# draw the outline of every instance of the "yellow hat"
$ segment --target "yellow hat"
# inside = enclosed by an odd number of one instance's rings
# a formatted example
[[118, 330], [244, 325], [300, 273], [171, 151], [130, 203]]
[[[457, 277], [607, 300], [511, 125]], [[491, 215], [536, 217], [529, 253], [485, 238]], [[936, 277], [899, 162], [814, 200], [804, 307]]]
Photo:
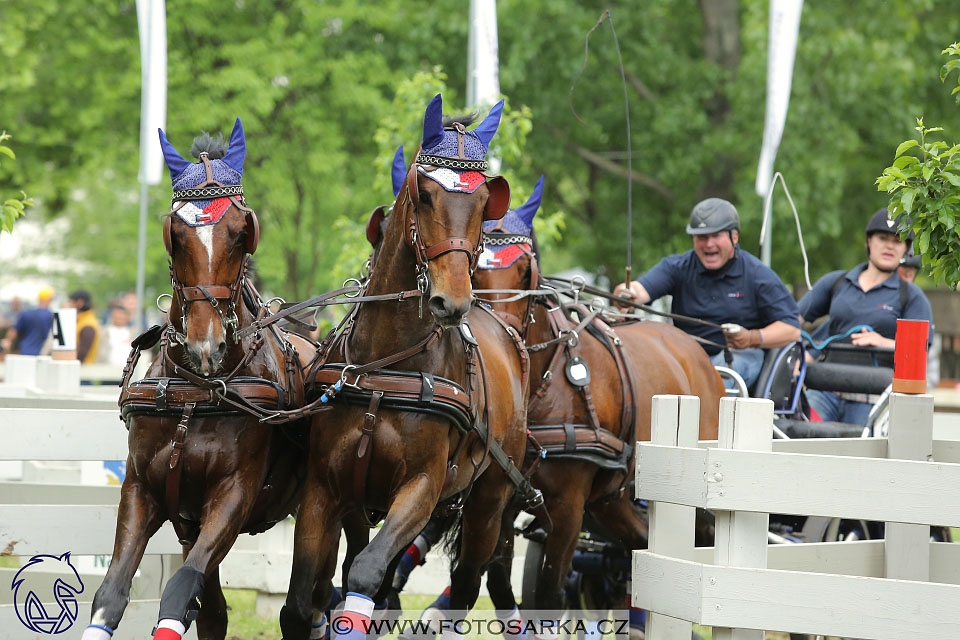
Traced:
[[37, 296], [38, 300], [43, 301], [49, 301], [54, 297], [55, 293], [52, 287], [48, 286], [44, 286], [38, 291]]

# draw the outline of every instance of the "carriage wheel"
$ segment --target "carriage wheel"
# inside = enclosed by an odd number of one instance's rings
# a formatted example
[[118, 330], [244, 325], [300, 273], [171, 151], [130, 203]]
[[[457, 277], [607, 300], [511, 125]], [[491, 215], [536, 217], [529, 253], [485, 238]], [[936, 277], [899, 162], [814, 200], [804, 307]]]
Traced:
[[533, 540], [528, 540], [524, 563], [521, 594], [523, 604], [525, 608], [535, 608], [536, 596], [537, 581], [542, 569], [543, 565], [545, 550], [545, 546], [542, 542]]

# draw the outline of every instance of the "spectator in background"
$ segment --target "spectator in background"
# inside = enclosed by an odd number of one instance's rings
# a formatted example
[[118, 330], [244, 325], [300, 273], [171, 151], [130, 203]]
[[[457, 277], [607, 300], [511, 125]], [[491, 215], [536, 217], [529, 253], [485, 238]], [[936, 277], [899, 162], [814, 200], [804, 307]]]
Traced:
[[133, 328], [134, 333], [138, 333], [142, 330], [140, 326], [140, 314], [137, 305], [137, 296], [135, 291], [127, 291], [118, 302], [128, 311], [129, 323]]
[[116, 300], [110, 303], [109, 307], [107, 324], [102, 330], [101, 335], [102, 341], [99, 348], [99, 361], [114, 365], [124, 365], [129, 354], [133, 335], [133, 328], [130, 323], [130, 313], [121, 300]]
[[79, 289], [70, 294], [68, 306], [77, 309], [77, 355], [82, 364], [90, 364], [96, 361], [100, 339], [100, 325], [92, 310], [92, 301], [91, 294], [83, 289]]
[[55, 293], [51, 287], [45, 286], [37, 293], [38, 307], [21, 312], [18, 316], [15, 324], [7, 333], [4, 339], [4, 348], [9, 351], [16, 340], [18, 352], [23, 355], [40, 355], [51, 329], [53, 322], [53, 314], [49, 308]]

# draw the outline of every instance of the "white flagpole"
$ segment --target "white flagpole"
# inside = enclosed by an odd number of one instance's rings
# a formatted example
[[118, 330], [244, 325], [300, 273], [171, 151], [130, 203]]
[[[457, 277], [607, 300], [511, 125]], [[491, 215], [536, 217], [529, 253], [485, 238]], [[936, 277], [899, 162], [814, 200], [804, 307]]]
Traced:
[[165, 9], [165, 0], [136, 0], [137, 9], [141, 56], [141, 79], [140, 165], [138, 178], [141, 184], [140, 199], [136, 284], [137, 306], [138, 312], [136, 321], [142, 330], [146, 328], [144, 296], [146, 238], [146, 224], [148, 204], [148, 186], [158, 184], [163, 176], [163, 161], [157, 133], [157, 128], [165, 128], [166, 109], [167, 71]]
[[766, 234], [761, 247], [761, 258], [764, 264], [770, 266], [772, 241], [769, 200], [772, 192], [772, 179], [775, 159], [783, 133], [788, 110], [798, 33], [803, 4], [803, 0], [770, 0], [769, 34], [765, 124], [755, 187], [757, 194], [765, 199], [764, 203]]
[[[498, 62], [498, 44], [496, 0], [470, 0], [469, 15], [468, 62], [466, 98], [468, 107], [489, 106], [499, 101], [500, 93]], [[490, 156], [489, 160], [491, 171], [496, 174], [499, 170], [500, 159]]]

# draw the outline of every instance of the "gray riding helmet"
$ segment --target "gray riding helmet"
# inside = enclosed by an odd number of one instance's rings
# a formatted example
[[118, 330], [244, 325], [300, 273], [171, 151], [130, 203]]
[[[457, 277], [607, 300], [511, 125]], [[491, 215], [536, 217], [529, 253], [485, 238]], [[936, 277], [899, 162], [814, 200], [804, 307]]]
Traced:
[[704, 235], [722, 231], [740, 230], [740, 223], [738, 213], [733, 204], [721, 198], [708, 198], [698, 203], [692, 210], [689, 223], [686, 228], [686, 232], [691, 235]]
[[912, 246], [907, 252], [905, 256], [901, 259], [900, 264], [902, 266], [914, 268], [918, 270], [922, 268], [922, 261], [921, 256], [913, 254]]

